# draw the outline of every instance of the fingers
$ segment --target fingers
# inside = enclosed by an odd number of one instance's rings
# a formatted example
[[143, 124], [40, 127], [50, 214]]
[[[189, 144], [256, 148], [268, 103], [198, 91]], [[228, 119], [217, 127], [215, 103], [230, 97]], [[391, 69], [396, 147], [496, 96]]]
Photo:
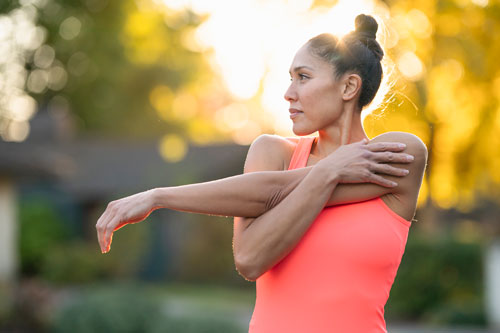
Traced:
[[107, 239], [111, 239], [114, 227], [113, 225], [114, 221], [115, 214], [112, 205], [108, 205], [108, 206], [103, 214], [99, 219], [96, 225], [98, 240], [100, 247], [102, 253], [106, 253], [109, 252], [109, 247], [110, 243]]
[[393, 176], [403, 177], [409, 174], [409, 170], [402, 168], [393, 167], [393, 166], [386, 164], [380, 164], [376, 163], [371, 166], [371, 171], [379, 174], [383, 174]]
[[113, 217], [110, 221], [106, 226], [104, 232], [104, 238], [103, 243], [104, 253], [105, 253], [109, 252], [115, 227], [117, 223], [117, 219]]
[[381, 176], [376, 174], [372, 174], [370, 177], [370, 182], [380, 185], [385, 187], [392, 188], [398, 185], [396, 182], [392, 181]]
[[409, 163], [414, 160], [414, 156], [402, 152], [406, 147], [405, 143], [393, 142], [377, 142], [375, 143], [370, 143], [366, 145], [366, 149], [373, 153], [372, 158], [373, 161], [384, 163], [388, 162], [393, 163]]
[[384, 152], [374, 152], [372, 156], [372, 160], [381, 163], [409, 163], [411, 162], [415, 159], [412, 155], [404, 153], [397, 153], [386, 151]]
[[374, 152], [395, 151], [403, 151], [406, 147], [407, 146], [403, 143], [395, 142], [377, 142], [375, 143], [371, 143], [367, 144], [367, 148], [371, 151]]
[[106, 247], [105, 253], [108, 253], [110, 251], [111, 243], [112, 243], [113, 233], [111, 233], [110, 237], [109, 235], [109, 240]]
[[100, 246], [101, 252], [104, 253], [104, 237], [105, 227], [109, 218], [109, 216], [110, 212], [108, 208], [105, 211], [98, 220], [96, 227], [98, 242]]

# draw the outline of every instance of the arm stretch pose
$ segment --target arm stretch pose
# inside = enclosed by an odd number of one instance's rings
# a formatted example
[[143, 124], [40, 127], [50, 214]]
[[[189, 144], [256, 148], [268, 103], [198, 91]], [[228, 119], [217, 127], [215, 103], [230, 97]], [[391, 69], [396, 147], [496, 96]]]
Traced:
[[382, 82], [382, 60], [384, 53], [376, 39], [377, 23], [372, 16], [358, 15], [355, 20], [356, 30], [341, 38], [328, 34], [321, 34], [311, 39], [296, 53], [290, 68], [291, 83], [284, 96], [288, 104], [294, 133], [301, 138], [285, 138], [274, 135], [261, 135], [251, 145], [244, 165], [244, 174], [204, 183], [154, 189], [111, 202], [95, 225], [102, 252], [109, 252], [114, 231], [128, 224], [142, 221], [155, 209], [164, 208], [197, 213], [234, 217], [233, 251], [236, 268], [243, 277], [256, 282], [257, 296], [250, 327], [251, 333], [280, 332], [385, 332], [384, 308], [404, 251], [410, 225], [415, 213], [418, 195], [427, 161], [427, 150], [424, 143], [415, 135], [403, 132], [387, 132], [369, 140], [362, 126], [361, 110], [372, 102]]
[[[144, 221], [154, 209], [165, 208], [181, 211], [213, 215], [241, 217], [235, 220], [234, 254], [238, 271], [247, 279], [254, 280], [259, 274], [255, 272], [249, 273], [248, 253], [239, 246], [245, 244], [255, 253], [260, 252], [252, 245], [252, 240], [264, 247], [265, 243], [260, 242], [259, 234], [274, 235], [280, 246], [274, 247], [269, 239], [269, 248], [279, 252], [279, 256], [264, 255], [269, 261], [256, 270], [261, 272], [284, 256], [297, 241], [310, 223], [323, 207], [367, 200], [391, 193], [399, 193], [420, 187], [421, 180], [427, 157], [425, 146], [416, 136], [401, 132], [384, 133], [366, 144], [368, 140], [340, 147], [317, 165], [284, 172], [284, 152], [289, 144], [294, 145], [293, 141], [270, 135], [261, 135], [250, 147], [244, 169], [245, 174], [204, 183], [154, 189], [110, 202], [96, 225], [101, 251], [107, 253], [110, 249], [113, 232], [128, 224]], [[394, 196], [398, 201], [405, 200], [404, 205], [399, 205], [398, 213], [410, 221], [414, 215], [417, 197], [410, 198]], [[326, 200], [312, 211], [311, 200], [316, 204], [323, 195]], [[288, 222], [281, 226], [274, 216], [278, 216]], [[295, 219], [296, 215], [301, 216], [306, 222], [301, 225]], [[287, 233], [291, 239], [288, 243], [282, 240], [283, 233]], [[282, 233], [268, 230], [282, 226]], [[294, 234], [288, 223], [299, 229]], [[302, 215], [305, 205], [310, 215]], [[239, 241], [243, 237], [249, 238], [247, 242]], [[322, 184], [317, 188], [314, 180]], [[293, 199], [301, 201], [298, 205], [294, 203]], [[294, 209], [286, 209], [288, 205]], [[253, 228], [247, 228], [253, 223]], [[286, 198], [285, 203], [279, 205]]]

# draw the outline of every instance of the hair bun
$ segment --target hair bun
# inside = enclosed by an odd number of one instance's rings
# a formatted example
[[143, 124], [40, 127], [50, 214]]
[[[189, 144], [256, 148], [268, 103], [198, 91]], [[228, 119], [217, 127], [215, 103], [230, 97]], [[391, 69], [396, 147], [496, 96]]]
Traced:
[[359, 14], [355, 19], [355, 34], [359, 36], [365, 37], [367, 38], [376, 39], [376, 33], [378, 29], [378, 25], [375, 19], [371, 16], [363, 14]]

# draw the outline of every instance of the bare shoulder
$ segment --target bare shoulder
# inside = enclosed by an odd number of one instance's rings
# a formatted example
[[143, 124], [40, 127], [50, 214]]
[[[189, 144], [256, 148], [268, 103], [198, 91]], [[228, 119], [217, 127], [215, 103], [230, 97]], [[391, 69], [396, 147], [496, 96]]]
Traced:
[[407, 145], [403, 152], [414, 156], [414, 160], [407, 164], [389, 163], [393, 166], [409, 170], [409, 174], [403, 177], [383, 176], [398, 183], [397, 187], [392, 190], [394, 191], [381, 197], [389, 207], [395, 212], [409, 220], [414, 216], [419, 192], [427, 163], [428, 153], [425, 143], [417, 136], [413, 134], [404, 132], [389, 132], [378, 135], [369, 142], [399, 142]]
[[[428, 155], [428, 151], [424, 142], [417, 136], [413, 134], [405, 132], [389, 132], [378, 135], [369, 142], [398, 142], [406, 144], [406, 147], [403, 152], [411, 155], [414, 157], [414, 161], [407, 165], [397, 165], [407, 169], [410, 171], [410, 175], [404, 178], [414, 179], [411, 186], [415, 186], [415, 182], [421, 182], [427, 163]], [[404, 186], [399, 188], [404, 190]]]
[[245, 163], [244, 172], [265, 171], [278, 171], [285, 170], [285, 166], [291, 155], [290, 153], [295, 147], [297, 143], [296, 141], [276, 135], [268, 134], [262, 134], [253, 141], [248, 151]]
[[406, 144], [407, 148], [405, 149], [405, 153], [412, 154], [415, 158], [415, 160], [419, 159], [426, 162], [428, 155], [428, 151], [426, 146], [424, 142], [417, 136], [411, 133], [405, 132], [399, 132], [395, 131], [393, 132], [388, 132], [381, 134], [369, 141], [372, 142], [400, 142]]

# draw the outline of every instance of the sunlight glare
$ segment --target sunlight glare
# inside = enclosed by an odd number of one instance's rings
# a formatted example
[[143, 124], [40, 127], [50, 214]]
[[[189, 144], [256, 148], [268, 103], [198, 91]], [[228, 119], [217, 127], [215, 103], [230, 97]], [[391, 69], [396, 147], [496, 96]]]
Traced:
[[410, 80], [415, 81], [419, 80], [423, 76], [425, 68], [423, 64], [419, 58], [412, 52], [409, 51], [404, 53], [399, 57], [397, 62], [399, 70], [404, 76]]
[[27, 121], [32, 118], [36, 111], [37, 103], [31, 96], [27, 95], [22, 95], [18, 96], [12, 96], [9, 101], [8, 106], [8, 117], [12, 120], [19, 122], [23, 122]]
[[2, 134], [2, 138], [6, 141], [17, 142], [21, 142], [25, 140], [28, 136], [30, 131], [30, 127], [28, 122], [26, 121], [11, 121], [7, 128], [7, 131], [3, 132]]
[[[288, 70], [296, 51], [309, 39], [321, 33], [331, 33], [339, 37], [353, 30], [355, 17], [361, 13], [373, 15], [380, 21], [378, 13], [386, 14], [383, 6], [375, 4], [374, 0], [339, 0], [334, 7], [327, 9], [323, 7], [310, 9], [313, 1], [289, 0], [260, 1], [246, 0], [232, 2], [224, 1], [186, 0], [168, 1], [164, 0], [165, 5], [172, 9], [179, 9], [189, 8], [199, 14], [210, 14], [194, 34], [194, 42], [203, 50], [213, 50], [210, 62], [223, 79], [226, 87], [236, 100], [242, 103], [259, 94], [261, 105], [261, 112], [265, 112], [272, 121], [275, 132], [283, 134], [291, 134], [291, 124], [288, 111], [288, 104], [283, 97], [289, 82]], [[225, 120], [217, 125], [227, 130], [246, 127], [236, 119], [231, 120], [221, 115], [226, 114], [227, 109], [216, 112], [216, 118]], [[239, 142], [249, 141], [238, 137]], [[254, 131], [249, 129], [248, 133]]]

